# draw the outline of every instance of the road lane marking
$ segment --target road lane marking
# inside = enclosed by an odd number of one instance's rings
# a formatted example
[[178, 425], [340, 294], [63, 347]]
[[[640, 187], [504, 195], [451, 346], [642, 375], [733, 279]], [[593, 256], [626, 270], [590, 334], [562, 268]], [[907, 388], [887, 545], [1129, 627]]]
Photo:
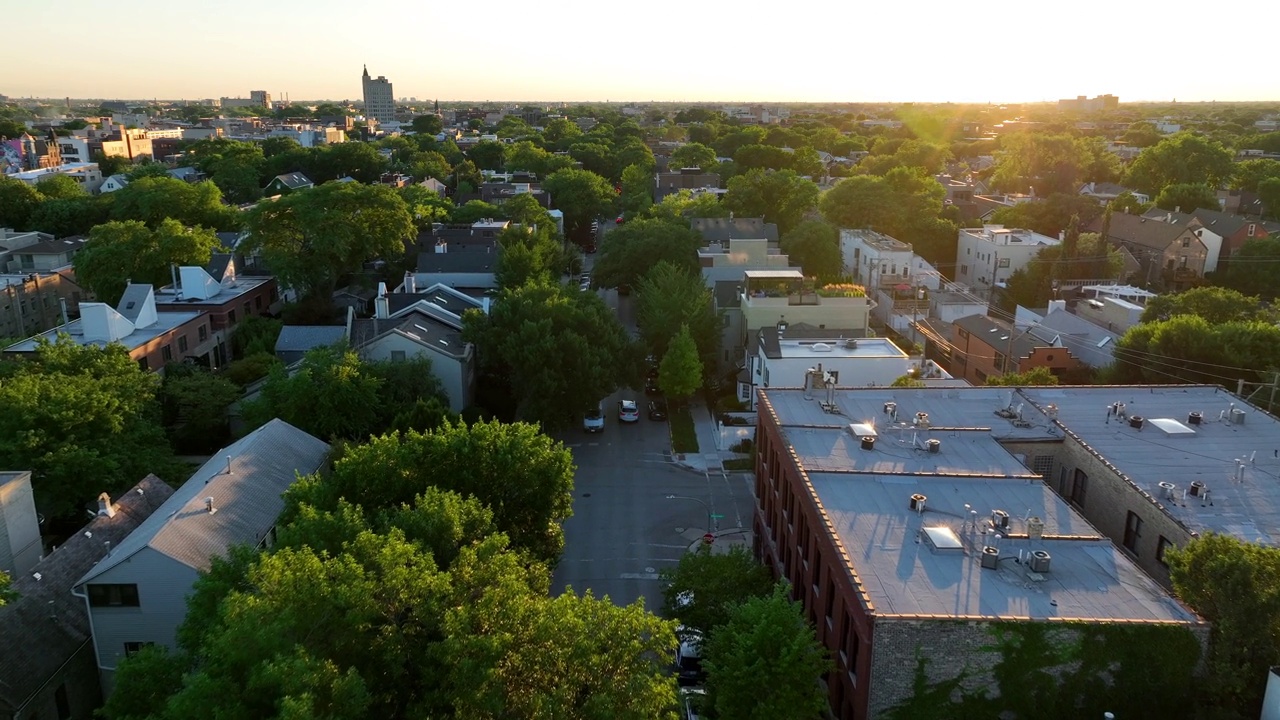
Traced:
[[622, 579], [645, 580], [660, 580], [658, 573], [624, 573], [619, 576]]

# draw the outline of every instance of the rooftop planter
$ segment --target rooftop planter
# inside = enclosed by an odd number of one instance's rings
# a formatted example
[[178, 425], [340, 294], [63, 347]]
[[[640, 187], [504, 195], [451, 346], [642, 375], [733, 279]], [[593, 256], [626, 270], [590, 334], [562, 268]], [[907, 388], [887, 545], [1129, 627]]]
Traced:
[[850, 283], [830, 283], [817, 288], [817, 296], [828, 298], [865, 298], [868, 294], [863, 286]]

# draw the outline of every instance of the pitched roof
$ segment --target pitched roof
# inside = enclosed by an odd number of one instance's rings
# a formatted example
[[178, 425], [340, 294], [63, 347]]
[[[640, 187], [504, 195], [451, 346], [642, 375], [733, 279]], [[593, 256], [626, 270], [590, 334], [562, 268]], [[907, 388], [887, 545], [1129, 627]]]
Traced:
[[117, 306], [119, 313], [131, 322], [136, 323], [147, 304], [147, 299], [153, 295], [153, 286], [139, 283], [131, 283], [127, 287]]
[[289, 189], [297, 189], [312, 186], [314, 183], [306, 176], [299, 172], [294, 172], [276, 176], [273, 181], [278, 181]]
[[[1107, 241], [1126, 242], [1150, 248], [1161, 250], [1165, 249], [1185, 232], [1188, 228], [1125, 213], [1112, 213]], [[1088, 229], [1092, 232], [1101, 232], [1103, 219], [1099, 218], [1091, 222]]]
[[352, 344], [356, 347], [364, 347], [392, 333], [397, 333], [423, 346], [441, 354], [457, 357], [464, 357], [467, 345], [460, 331], [444, 320], [435, 316], [428, 310], [414, 309], [404, 315], [388, 319], [358, 319], [353, 322], [352, 333]]
[[35, 254], [56, 255], [76, 251], [82, 248], [88, 240], [85, 236], [76, 235], [63, 238], [42, 240], [42, 241], [16, 249], [21, 254]]
[[228, 270], [234, 271], [240, 264], [233, 253], [213, 253], [210, 260], [205, 269], [214, 280], [221, 282], [226, 275]]
[[1258, 220], [1214, 210], [1197, 209], [1190, 214], [1197, 219], [1207, 229], [1216, 234], [1226, 237], [1233, 235], [1251, 224], [1259, 224]]
[[1020, 330], [1012, 330], [1008, 324], [999, 322], [985, 315], [977, 314], [959, 318], [953, 322], [953, 326], [958, 327], [970, 333], [971, 337], [979, 340], [1003, 354], [1008, 354], [1018, 358], [1029, 357], [1036, 347], [1052, 347], [1052, 338], [1044, 339], [1034, 336], [1037, 334]]
[[324, 347], [332, 345], [345, 339], [346, 331], [345, 326], [305, 326], [285, 325], [281, 330], [274, 348], [275, 353], [288, 352], [303, 352], [319, 347]]
[[699, 232], [707, 243], [726, 243], [731, 239], [753, 239], [764, 238], [772, 242], [778, 242], [778, 229], [776, 224], [764, 222], [763, 218], [691, 218], [691, 227], [694, 231]]
[[154, 475], [149, 475], [116, 499], [114, 517], [99, 515], [45, 557], [28, 572], [13, 578], [12, 588], [18, 595], [17, 599], [0, 609], [0, 710], [13, 712], [62, 667], [90, 637], [89, 621], [84, 601], [70, 593], [74, 583], [106, 555], [108, 547], [117, 548], [174, 493], [174, 489]]
[[480, 274], [495, 273], [496, 267], [497, 253], [469, 251], [440, 253], [434, 252], [423, 252], [418, 255], [417, 273], [476, 273]]
[[1039, 328], [1033, 329], [1032, 333], [1040, 336], [1053, 335], [1058, 339], [1060, 345], [1070, 350], [1072, 354], [1090, 367], [1101, 368], [1112, 363], [1114, 347], [1119, 335], [1065, 310], [1055, 309], [1045, 315], [1039, 323]]
[[[274, 524], [283, 507], [282, 493], [293, 483], [297, 475], [314, 472], [322, 466], [329, 449], [328, 444], [278, 419], [274, 419], [236, 442], [217, 452], [166, 501], [164, 505], [113, 551], [111, 555], [78, 580], [77, 585], [82, 585], [125, 562], [147, 547], [197, 570], [208, 570], [211, 556], [223, 554], [229, 546], [244, 543], [257, 543]], [[207, 512], [205, 497], [211, 497], [216, 513]], [[229, 474], [227, 456], [231, 457]]]

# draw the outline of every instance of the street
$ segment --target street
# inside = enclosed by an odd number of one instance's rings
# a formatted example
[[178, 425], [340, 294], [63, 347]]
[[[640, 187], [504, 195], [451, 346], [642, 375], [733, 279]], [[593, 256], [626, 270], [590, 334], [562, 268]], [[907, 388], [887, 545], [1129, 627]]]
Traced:
[[[708, 513], [714, 531], [750, 525], [754, 504], [753, 488], [748, 475], [696, 472], [676, 465], [671, 458], [668, 422], [648, 420], [647, 397], [640, 391], [624, 389], [605, 399], [605, 430], [598, 434], [587, 434], [578, 426], [554, 435], [573, 451], [577, 470], [573, 515], [564, 523], [565, 549], [553, 576], [552, 592], [557, 594], [571, 587], [577, 594], [590, 590], [598, 597], [609, 596], [616, 604], [625, 605], [642, 596], [651, 612], [661, 608], [662, 589], [657, 573], [675, 564], [692, 543], [699, 542], [708, 529]], [[633, 295], [620, 297], [614, 289], [597, 291], [632, 335], [636, 336]], [[630, 424], [618, 422], [618, 400], [634, 399], [641, 409], [641, 420]], [[595, 257], [587, 255], [588, 267]]]

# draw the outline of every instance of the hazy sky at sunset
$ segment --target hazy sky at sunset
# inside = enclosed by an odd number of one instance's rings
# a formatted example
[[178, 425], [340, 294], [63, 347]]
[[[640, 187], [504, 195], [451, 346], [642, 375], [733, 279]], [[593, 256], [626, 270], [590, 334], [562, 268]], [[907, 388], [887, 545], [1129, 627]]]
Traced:
[[393, 81], [396, 96], [449, 100], [896, 101], [1015, 102], [1114, 93], [1123, 101], [1280, 99], [1280, 87], [1267, 41], [1245, 42], [1249, 19], [1280, 18], [1275, 0], [1240, 0], [1214, 5], [1177, 0], [1151, 4], [1127, 0], [1060, 2], [861, 2], [854, 0], [773, 2], [556, 0], [541, 3], [500, 0], [482, 3], [221, 0], [207, 3], [142, 0], [111, 4], [81, 0], [22, 2], [20, 31], [0, 47], [0, 93], [12, 96], [187, 99], [241, 96], [256, 88], [295, 99], [359, 99], [361, 64]]

